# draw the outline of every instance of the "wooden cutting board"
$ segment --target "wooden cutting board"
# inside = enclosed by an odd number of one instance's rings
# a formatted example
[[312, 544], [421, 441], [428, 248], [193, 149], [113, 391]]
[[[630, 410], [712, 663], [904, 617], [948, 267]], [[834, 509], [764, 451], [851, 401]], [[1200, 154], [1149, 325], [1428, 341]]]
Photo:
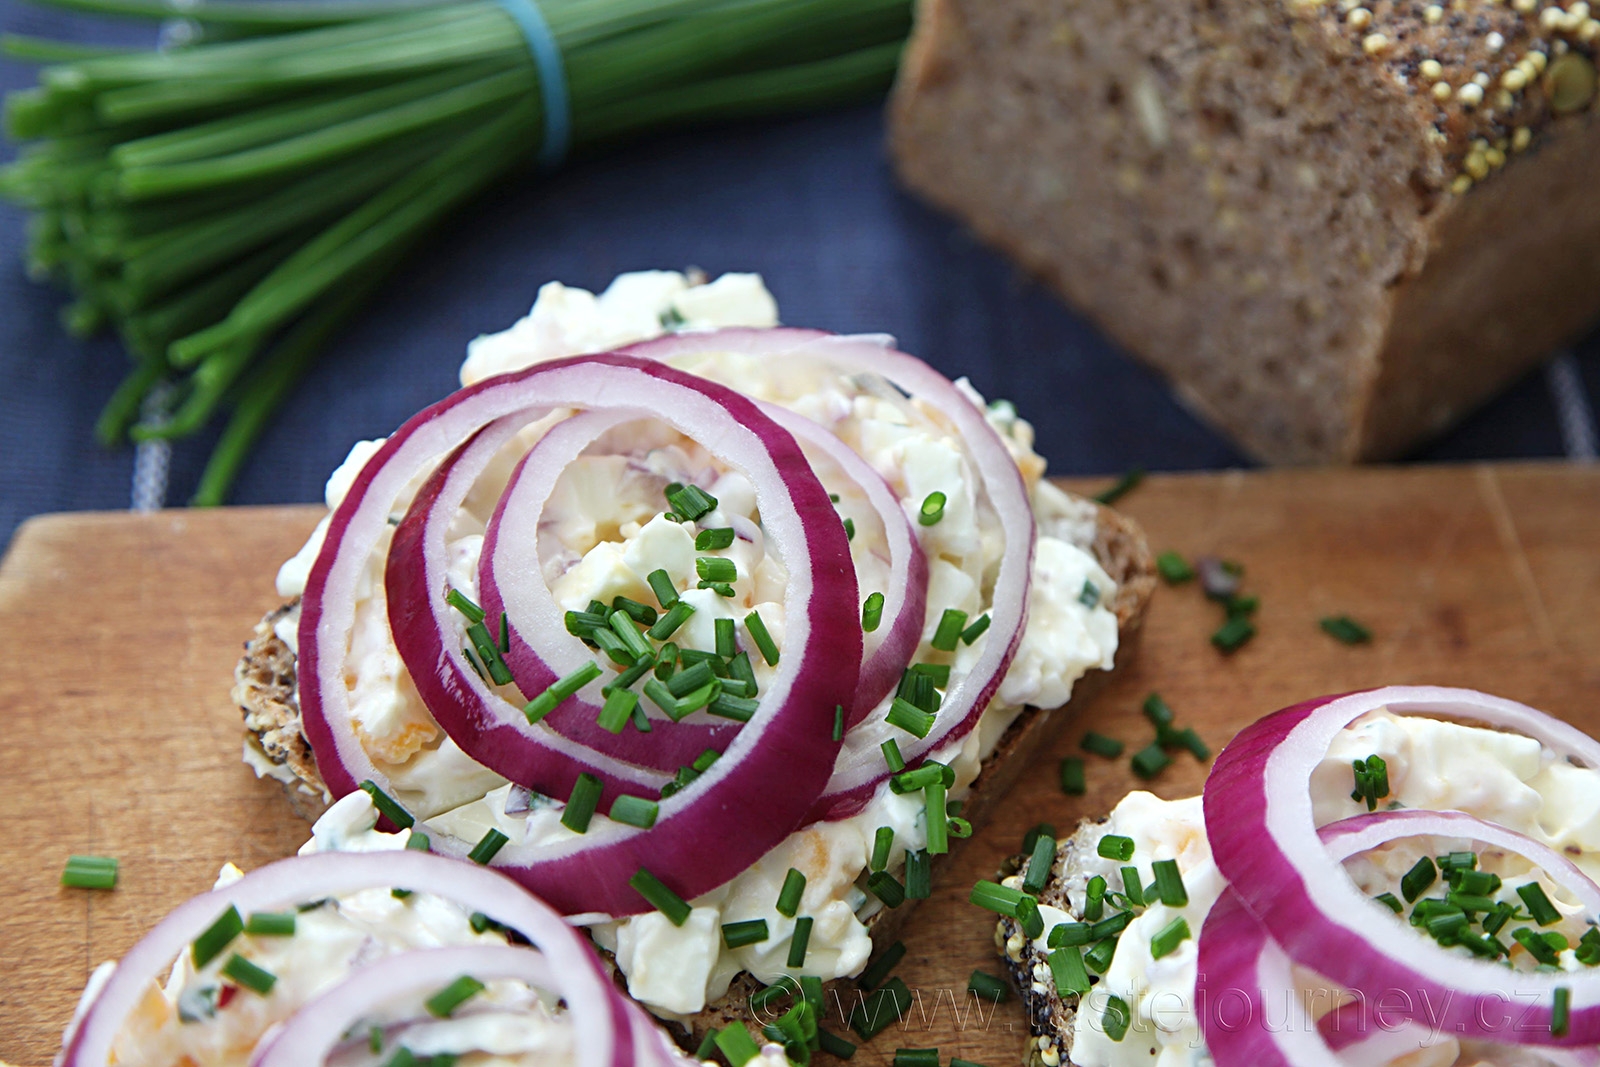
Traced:
[[[1520, 699], [1600, 733], [1600, 467], [1516, 465], [1153, 476], [1118, 505], [1145, 525], [1155, 548], [1225, 555], [1246, 565], [1245, 591], [1261, 596], [1258, 638], [1228, 658], [1207, 643], [1220, 612], [1191, 585], [1158, 590], [1139, 653], [1108, 689], [1072, 712], [996, 818], [938, 870], [934, 896], [912, 921], [900, 974], [919, 997], [906, 1018], [856, 1055], [854, 1064], [889, 1064], [896, 1047], [931, 1047], [996, 1067], [1023, 1063], [1026, 1025], [1014, 1000], [991, 1011], [970, 1011], [964, 987], [974, 967], [996, 972], [989, 919], [965, 903], [967, 888], [1016, 850], [1027, 827], [1044, 820], [1063, 828], [1106, 809], [1138, 783], [1122, 761], [1089, 760], [1087, 797], [1064, 797], [1056, 782], [1058, 760], [1074, 752], [1087, 726], [1140, 746], [1152, 733], [1138, 706], [1155, 689], [1216, 748], [1252, 719], [1310, 695], [1392, 683], [1441, 683], [1479, 688]], [[40, 517], [21, 527], [0, 569], [0, 779], [7, 803], [0, 854], [0, 1059], [25, 1066], [48, 1064], [90, 968], [121, 953], [170, 906], [208, 887], [225, 860], [250, 868], [293, 851], [308, 834], [271, 782], [259, 782], [240, 762], [240, 722], [228, 696], [233, 662], [257, 618], [276, 603], [272, 579], [279, 562], [297, 548], [321, 512], [310, 507]], [[71, 853], [107, 854], [122, 860], [121, 886], [111, 893], [61, 889], [58, 875]], [[1198, 792], [1207, 769], [1185, 755], [1150, 787], [1169, 798]], [[1346, 648], [1318, 630], [1319, 616], [1347, 612], [1373, 629], [1372, 644]]]

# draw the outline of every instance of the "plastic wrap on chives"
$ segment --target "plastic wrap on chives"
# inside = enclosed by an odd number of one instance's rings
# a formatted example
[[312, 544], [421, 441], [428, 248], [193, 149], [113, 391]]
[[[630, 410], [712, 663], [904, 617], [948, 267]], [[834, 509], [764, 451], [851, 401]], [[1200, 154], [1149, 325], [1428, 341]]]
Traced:
[[[323, 4], [238, 0], [193, 5], [134, 0], [61, 0], [62, 5], [110, 16], [187, 19], [197, 30], [187, 43], [158, 52], [110, 52], [21, 38], [7, 39], [12, 56], [46, 63], [35, 87], [8, 95], [4, 113], [9, 136], [28, 143], [0, 174], [0, 195], [32, 210], [26, 268], [73, 293], [62, 322], [76, 336], [111, 330], [121, 336], [134, 364], [96, 426], [103, 442], [193, 435], [228, 409], [228, 424], [198, 485], [196, 503], [219, 503], [254, 440], [334, 334], [437, 222], [498, 180], [535, 169], [550, 128], [539, 65], [520, 21], [493, 0], [442, 3], [372, 0]], [[830, 106], [886, 89], [910, 20], [910, 0], [543, 0], [540, 9], [562, 56], [574, 149], [674, 125]], [[176, 406], [161, 424], [138, 422], [144, 398], [165, 381], [177, 385]]]

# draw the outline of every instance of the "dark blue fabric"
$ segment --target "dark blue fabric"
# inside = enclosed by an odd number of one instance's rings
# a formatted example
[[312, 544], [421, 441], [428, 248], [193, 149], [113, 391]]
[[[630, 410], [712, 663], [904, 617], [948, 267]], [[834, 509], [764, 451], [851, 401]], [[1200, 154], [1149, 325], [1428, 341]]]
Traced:
[[[355, 439], [380, 435], [453, 387], [468, 338], [504, 328], [526, 312], [540, 283], [553, 279], [598, 290], [619, 272], [654, 267], [760, 271], [777, 297], [786, 322], [843, 331], [885, 331], [949, 374], [967, 374], [988, 397], [1010, 397], [1037, 428], [1039, 449], [1059, 474], [1114, 473], [1134, 465], [1166, 470], [1242, 465], [1240, 453], [1175, 402], [1157, 377], [1124, 357], [1043, 287], [896, 187], [886, 161], [879, 108], [863, 106], [828, 114], [668, 136], [574, 163], [559, 173], [494, 195], [463, 213], [399, 274], [310, 374], [241, 472], [232, 500], [246, 504], [316, 501], [326, 477]], [[0, 545], [23, 518], [39, 512], [127, 506], [132, 450], [102, 450], [90, 437], [94, 417], [124, 372], [124, 358], [115, 340], [72, 341], [56, 325], [62, 295], [27, 281], [21, 263], [23, 215], [0, 206]], [[1559, 455], [1562, 444], [1542, 375], [1534, 374], [1419, 456], [1424, 460]], [[0, 26], [9, 31], [108, 40], [106, 24], [0, 0]], [[192, 492], [213, 434], [177, 444], [169, 499], [179, 503]], [[31, 84], [32, 68], [0, 60], [0, 88]], [[1591, 398], [1600, 380], [1600, 343], [1582, 346]]]

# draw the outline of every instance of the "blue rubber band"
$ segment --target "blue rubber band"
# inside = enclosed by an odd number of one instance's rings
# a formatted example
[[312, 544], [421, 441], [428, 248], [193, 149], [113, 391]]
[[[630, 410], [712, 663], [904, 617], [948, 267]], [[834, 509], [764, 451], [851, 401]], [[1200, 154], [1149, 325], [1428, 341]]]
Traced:
[[572, 143], [572, 120], [570, 99], [562, 54], [558, 43], [536, 0], [496, 0], [499, 6], [516, 21], [534, 59], [541, 90], [545, 130], [538, 156], [540, 164], [548, 169], [556, 169], [565, 159]]

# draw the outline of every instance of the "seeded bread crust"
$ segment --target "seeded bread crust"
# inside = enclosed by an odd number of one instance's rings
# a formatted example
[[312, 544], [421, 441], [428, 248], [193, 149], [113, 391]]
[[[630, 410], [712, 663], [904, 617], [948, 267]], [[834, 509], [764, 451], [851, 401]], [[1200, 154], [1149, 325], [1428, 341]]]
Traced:
[[[267, 615], [258, 625], [235, 671], [234, 700], [240, 705], [249, 744], [284, 772], [286, 792], [301, 815], [312, 820], [322, 807], [306, 803], [313, 794], [320, 804], [323, 787], [310, 748], [301, 732], [300, 713], [294, 698], [294, 655], [273, 632], [274, 624], [295, 606], [292, 602]], [[1116, 662], [1119, 666], [1134, 654], [1146, 610], [1157, 583], [1153, 556], [1142, 530], [1130, 519], [1091, 501], [1073, 498], [1081, 510], [1081, 547], [1088, 549], [1119, 586], [1112, 608], [1118, 620], [1119, 640]], [[1026, 707], [981, 766], [961, 814], [977, 828], [983, 825], [990, 811], [1017, 780], [1047, 736], [1064, 719], [1045, 709]], [[670, 1023], [684, 1047], [693, 1050], [709, 1028], [721, 1028], [736, 1020], [749, 1023], [754, 1015], [747, 1001], [762, 986], [748, 974], [739, 974], [723, 996], [686, 1021]], [[916, 900], [908, 900], [898, 908], [881, 910], [866, 920], [876, 947], [892, 943], [915, 908]], [[1079, 706], [1105, 684], [1111, 673], [1095, 669], [1074, 685], [1073, 699]], [[842, 979], [829, 985], [842, 989], [852, 980]], [[827, 1023], [838, 1029], [841, 1019]]]
[[[1078, 1008], [1078, 997], [1062, 997], [1056, 989], [1045, 953], [1038, 951], [1023, 933], [1015, 920], [1002, 918], [995, 926], [995, 948], [1020, 996], [1028, 1019], [1031, 1036], [1025, 1063], [1030, 1067], [1054, 1067], [1058, 1064], [1069, 1067], [1073, 1028]], [[1094, 854], [1104, 820], [1084, 819], [1072, 836], [1058, 845], [1056, 859], [1045, 888], [1038, 896], [1039, 903], [1055, 907], [1081, 921], [1084, 916], [1070, 905], [1066, 888], [1072, 875], [1078, 870], [1078, 856]], [[1016, 875], [1026, 876], [1030, 864], [1029, 857], [1018, 857]], [[1091, 975], [1090, 982], [1098, 982], [1098, 976]]]
[[1133, 5], [1119, 0], [923, 0], [891, 105], [891, 146], [903, 181], [1047, 280], [1133, 354], [1164, 372], [1193, 407], [1269, 463], [1391, 458], [1442, 429], [1600, 316], [1600, 203], [1589, 190], [1600, 156], [1593, 55], [1600, 29], [1586, 2], [1538, 0], [1371, 0], [1187, 0]]

